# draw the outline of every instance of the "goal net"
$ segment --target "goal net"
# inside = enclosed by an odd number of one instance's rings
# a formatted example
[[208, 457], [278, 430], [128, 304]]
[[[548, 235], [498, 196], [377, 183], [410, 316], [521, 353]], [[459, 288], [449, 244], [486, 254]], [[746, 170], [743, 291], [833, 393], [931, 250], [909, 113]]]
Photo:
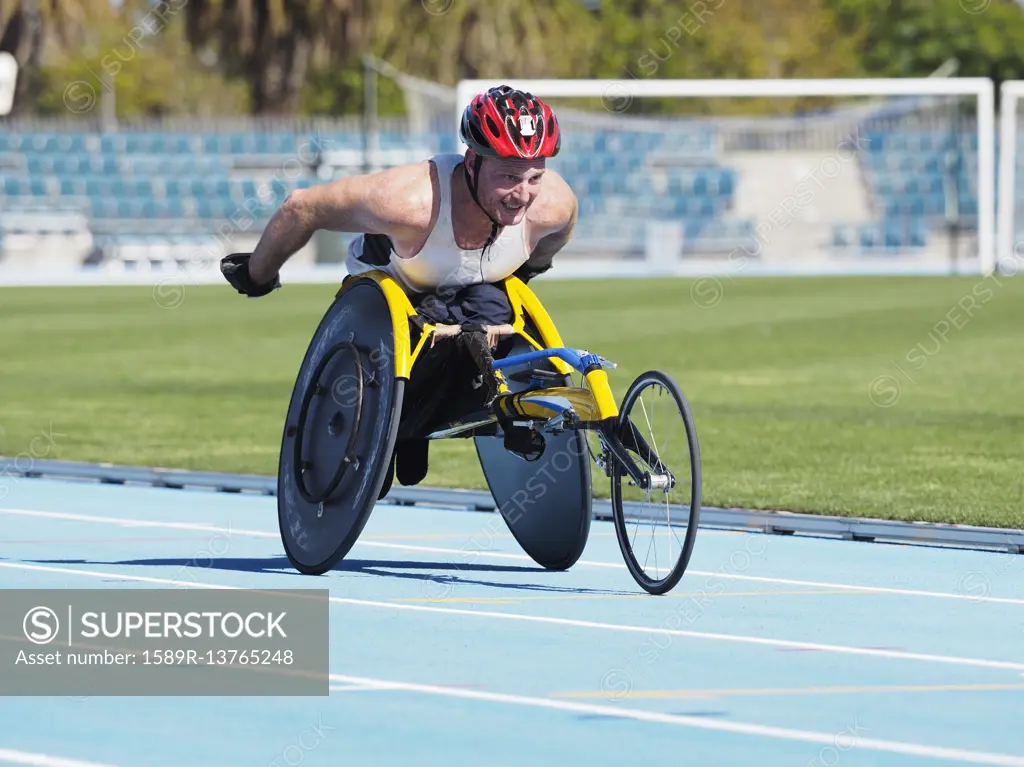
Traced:
[[[775, 273], [987, 273], [995, 264], [994, 151], [993, 84], [987, 79], [925, 78], [860, 80], [469, 80], [458, 83], [454, 99], [419, 99], [438, 114], [448, 105], [448, 127], [475, 94], [503, 82], [542, 97], [556, 109], [563, 132], [562, 151], [548, 163], [568, 181], [580, 202], [578, 226], [559, 267], [562, 275], [642, 274]], [[444, 124], [434, 118], [420, 124]]]

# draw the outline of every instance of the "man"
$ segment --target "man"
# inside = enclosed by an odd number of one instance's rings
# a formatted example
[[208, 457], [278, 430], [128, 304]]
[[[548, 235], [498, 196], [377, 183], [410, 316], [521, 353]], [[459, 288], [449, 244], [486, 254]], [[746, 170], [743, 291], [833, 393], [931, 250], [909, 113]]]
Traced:
[[226, 278], [242, 294], [258, 298], [280, 286], [279, 268], [320, 229], [363, 233], [351, 245], [346, 265], [351, 274], [379, 268], [393, 276], [410, 295], [436, 294], [445, 298], [458, 324], [479, 323], [493, 331], [502, 312], [489, 304], [497, 298], [492, 285], [513, 274], [528, 280], [551, 267], [553, 257], [570, 239], [579, 209], [574, 193], [560, 176], [545, 167], [545, 160], [558, 154], [561, 138], [557, 121], [549, 106], [530, 94], [503, 85], [476, 96], [464, 111], [460, 136], [469, 147], [464, 158], [458, 154], [437, 155], [429, 160], [376, 173], [342, 178], [331, 183], [294, 191], [273, 215], [253, 253], [228, 255], [221, 264]]
[[[280, 286], [279, 269], [318, 229], [363, 233], [351, 244], [346, 265], [351, 275], [377, 269], [390, 274], [406, 291], [420, 315], [438, 327], [434, 338], [457, 337], [479, 365], [488, 403], [497, 394], [496, 379], [489, 369], [490, 352], [500, 336], [511, 334], [512, 309], [500, 282], [512, 274], [527, 280], [551, 268], [554, 256], [569, 240], [577, 219], [577, 198], [564, 180], [546, 167], [546, 159], [559, 153], [561, 138], [556, 116], [539, 98], [503, 85], [476, 96], [463, 113], [460, 134], [468, 149], [465, 155], [441, 154], [426, 161], [294, 191], [272, 217], [253, 253], [228, 255], [221, 263], [225, 277], [243, 296], [262, 297]], [[426, 439], [412, 445], [397, 445], [399, 481], [415, 485], [426, 471]]]

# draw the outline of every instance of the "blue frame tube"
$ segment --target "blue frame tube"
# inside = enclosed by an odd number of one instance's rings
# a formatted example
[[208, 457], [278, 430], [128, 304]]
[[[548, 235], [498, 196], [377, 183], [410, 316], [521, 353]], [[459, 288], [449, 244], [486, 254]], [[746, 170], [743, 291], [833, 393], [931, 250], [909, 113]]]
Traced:
[[[579, 355], [576, 350], [565, 347], [557, 347], [529, 352], [493, 361], [491, 366], [496, 370], [541, 359], [547, 359], [551, 357], [558, 357], [582, 374], [587, 364], [593, 364], [590, 360], [584, 363], [584, 358]], [[590, 357], [594, 355], [586, 355]]]

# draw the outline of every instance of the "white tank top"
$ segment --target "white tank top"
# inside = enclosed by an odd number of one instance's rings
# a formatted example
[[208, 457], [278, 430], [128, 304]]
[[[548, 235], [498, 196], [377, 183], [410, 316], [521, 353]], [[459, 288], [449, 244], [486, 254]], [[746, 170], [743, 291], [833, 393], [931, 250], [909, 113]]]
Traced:
[[[400, 258], [390, 247], [390, 241], [378, 235], [361, 235], [351, 243], [346, 261], [347, 270], [354, 275], [377, 269], [394, 277], [409, 292], [428, 292], [443, 287], [462, 287], [473, 284], [498, 282], [513, 274], [530, 256], [526, 235], [525, 219], [518, 225], [505, 227], [484, 254], [481, 249], [465, 250], [457, 245], [452, 225], [451, 204], [451, 178], [454, 170], [464, 159], [460, 153], [435, 155], [431, 159], [437, 170], [440, 189], [440, 205], [436, 223], [420, 251], [412, 258]], [[384, 247], [389, 249], [385, 263]]]

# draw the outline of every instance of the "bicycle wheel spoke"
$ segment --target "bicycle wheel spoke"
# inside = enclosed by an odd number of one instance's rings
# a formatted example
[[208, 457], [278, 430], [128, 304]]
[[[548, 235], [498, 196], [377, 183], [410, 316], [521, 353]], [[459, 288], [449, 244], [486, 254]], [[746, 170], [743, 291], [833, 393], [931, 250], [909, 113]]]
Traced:
[[[657, 569], [657, 552], [656, 547], [654, 544], [656, 540], [656, 536], [652, 534], [645, 559], [644, 565], [645, 569], [650, 559], [650, 555], [653, 548], [655, 555], [655, 566]], [[653, 528], [652, 531], [653, 534]]]
[[[654, 481], [640, 493], [637, 518], [627, 525], [622, 490], [623, 480], [632, 485], [622, 467], [616, 463], [613, 478], [613, 503], [619, 543], [633, 578], [649, 592], [659, 594], [672, 589], [682, 576], [691, 554], [700, 509], [699, 460], [691, 421], [684, 397], [676, 384], [662, 373], [649, 372], [636, 379], [625, 397], [620, 417], [631, 456], [636, 456], [637, 467]], [[650, 530], [648, 546], [638, 548], [639, 530], [642, 525]], [[675, 433], [677, 420], [683, 420], [684, 435], [680, 439]], [[679, 453], [679, 462], [667, 464], [664, 456]], [[665, 539], [665, 551], [660, 551], [662, 535]], [[683, 443], [676, 449], [676, 440]], [[642, 524], [647, 518], [650, 526]]]
[[[648, 434], [651, 438], [650, 446], [653, 450], [654, 463], [660, 463], [660, 457], [658, 453], [657, 444], [653, 434], [653, 427], [641, 394], [638, 399], [646, 421], [648, 430]], [[650, 555], [650, 549], [654, 546], [655, 554], [655, 560], [657, 553], [655, 544], [656, 538], [656, 528], [655, 515], [650, 513], [651, 523], [651, 544], [648, 550], [647, 560], [645, 560], [645, 568]], [[650, 498], [651, 492], [649, 489], [645, 492], [645, 500]], [[648, 462], [648, 467], [652, 472], [655, 467]]]

